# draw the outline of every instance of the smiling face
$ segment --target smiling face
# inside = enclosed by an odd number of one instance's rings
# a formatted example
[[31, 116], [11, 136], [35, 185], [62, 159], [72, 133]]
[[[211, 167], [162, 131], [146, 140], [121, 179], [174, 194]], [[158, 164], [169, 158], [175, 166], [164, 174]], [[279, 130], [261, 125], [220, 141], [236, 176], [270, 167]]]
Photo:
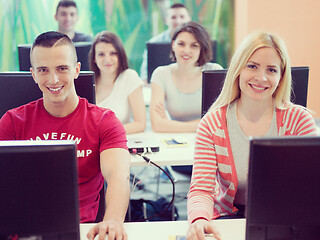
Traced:
[[78, 15], [77, 8], [73, 6], [65, 7], [60, 6], [55, 16], [55, 18], [57, 21], [59, 26], [58, 27], [59, 31], [65, 33], [71, 32], [75, 30], [75, 24], [77, 23], [78, 19]]
[[171, 32], [173, 33], [176, 29], [179, 26], [183, 23], [190, 21], [191, 19], [188, 12], [186, 8], [170, 8], [168, 11], [166, 19], [166, 23], [168, 26]]
[[80, 63], [76, 63], [75, 53], [70, 45], [59, 45], [61, 46], [47, 47], [36, 46], [33, 50], [31, 55], [32, 61], [32, 65], [31, 72], [34, 79], [43, 93], [44, 105], [49, 113], [52, 106], [72, 106], [71, 108], [79, 101], [75, 91], [74, 80], [78, 77], [80, 70]]
[[118, 54], [115, 48], [111, 43], [100, 42], [96, 44], [95, 49], [95, 62], [101, 73], [115, 74], [116, 76], [119, 65], [119, 61]]
[[200, 55], [201, 48], [199, 43], [196, 39], [191, 33], [187, 32], [182, 32], [178, 34], [177, 38], [173, 41], [172, 45], [172, 49], [175, 55], [177, 63], [185, 65], [196, 66]]
[[277, 52], [274, 48], [268, 47], [264, 47], [258, 49], [252, 54], [247, 63], [240, 73], [239, 80], [239, 85], [241, 93], [240, 97], [242, 101], [250, 100], [257, 101], [272, 101], [273, 94], [275, 91], [280, 81], [281, 75], [281, 60]]

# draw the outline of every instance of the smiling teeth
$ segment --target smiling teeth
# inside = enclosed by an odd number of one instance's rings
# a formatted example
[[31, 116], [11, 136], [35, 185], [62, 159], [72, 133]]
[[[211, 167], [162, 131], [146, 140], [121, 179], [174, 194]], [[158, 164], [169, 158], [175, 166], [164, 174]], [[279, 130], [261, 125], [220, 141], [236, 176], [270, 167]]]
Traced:
[[260, 90], [264, 90], [266, 88], [264, 87], [259, 87], [252, 85], [251, 86], [255, 89]]
[[50, 91], [58, 91], [63, 88], [61, 87], [57, 88], [49, 88]]

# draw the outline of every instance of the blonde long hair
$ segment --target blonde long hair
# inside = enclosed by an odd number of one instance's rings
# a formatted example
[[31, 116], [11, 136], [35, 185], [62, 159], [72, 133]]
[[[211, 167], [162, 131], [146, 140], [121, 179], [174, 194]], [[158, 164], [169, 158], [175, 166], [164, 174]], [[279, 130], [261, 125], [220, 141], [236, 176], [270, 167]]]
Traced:
[[258, 49], [265, 47], [270, 47], [276, 50], [281, 60], [281, 77], [278, 86], [273, 95], [275, 106], [280, 109], [288, 108], [292, 104], [290, 100], [291, 88], [291, 66], [289, 56], [284, 42], [279, 36], [265, 32], [254, 32], [245, 38], [236, 50], [230, 62], [230, 63], [222, 90], [219, 96], [210, 108], [210, 110], [228, 105], [232, 102], [240, 97], [239, 78], [240, 73], [247, 63], [252, 54]]

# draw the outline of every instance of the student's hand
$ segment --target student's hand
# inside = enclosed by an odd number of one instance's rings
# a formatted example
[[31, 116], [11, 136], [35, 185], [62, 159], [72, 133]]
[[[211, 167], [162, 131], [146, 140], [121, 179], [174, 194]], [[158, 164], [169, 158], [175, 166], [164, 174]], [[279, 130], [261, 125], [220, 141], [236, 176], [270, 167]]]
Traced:
[[[96, 235], [98, 234], [100, 235], [96, 238], [99, 240], [127, 240], [127, 235], [123, 227], [123, 224], [115, 221], [109, 220], [105, 220], [101, 222], [100, 222], [90, 229], [86, 237], [90, 240], [94, 240]], [[107, 238], [106, 236], [107, 233]]]
[[166, 110], [163, 104], [161, 103], [160, 103], [155, 106], [155, 110], [159, 115], [161, 118], [167, 118], [166, 114]]
[[213, 223], [203, 219], [199, 219], [190, 225], [187, 234], [187, 240], [205, 240], [205, 234], [212, 234], [217, 240], [221, 240], [221, 237], [219, 232], [215, 227], [213, 224]]

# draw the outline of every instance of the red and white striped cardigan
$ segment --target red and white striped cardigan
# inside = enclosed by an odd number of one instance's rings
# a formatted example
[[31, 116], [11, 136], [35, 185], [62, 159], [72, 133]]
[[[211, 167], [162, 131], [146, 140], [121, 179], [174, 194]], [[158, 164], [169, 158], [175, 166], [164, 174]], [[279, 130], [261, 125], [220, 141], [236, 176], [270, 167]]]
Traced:
[[[214, 219], [222, 216], [234, 214], [237, 210], [233, 205], [238, 185], [237, 175], [232, 153], [230, 141], [227, 129], [226, 118], [226, 106], [222, 108], [210, 111], [202, 119], [199, 124], [196, 135], [194, 163], [191, 183], [188, 195], [188, 219], [190, 223], [199, 218], [204, 218], [208, 220]], [[317, 135], [317, 129], [313, 118], [309, 112], [296, 104], [285, 110], [276, 109], [276, 113], [277, 125], [279, 136], [300, 135]]]

